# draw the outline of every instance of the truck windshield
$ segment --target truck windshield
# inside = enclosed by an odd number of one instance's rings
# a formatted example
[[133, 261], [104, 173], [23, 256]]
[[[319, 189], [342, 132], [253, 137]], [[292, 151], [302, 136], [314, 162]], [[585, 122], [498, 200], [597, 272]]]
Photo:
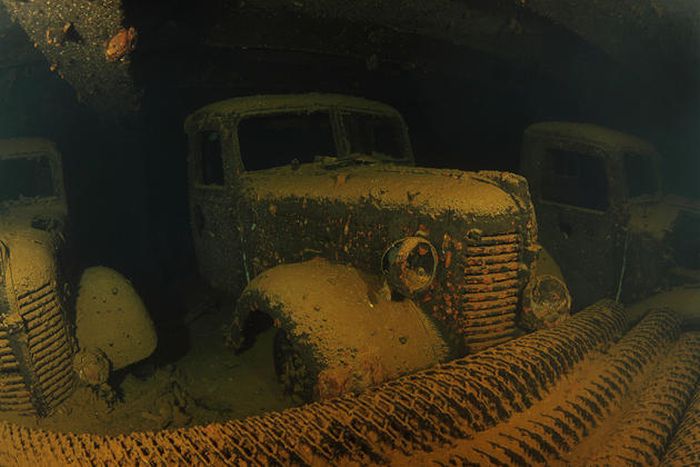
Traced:
[[51, 165], [48, 157], [39, 155], [28, 157], [16, 157], [0, 159], [0, 202], [20, 200], [26, 198], [33, 198], [50, 197], [55, 195]]
[[347, 113], [342, 116], [343, 125], [348, 139], [350, 155], [367, 155], [381, 158], [398, 159], [403, 159], [407, 157], [403, 141], [403, 134], [401, 126], [397, 119], [387, 116], [357, 113]]
[[280, 114], [250, 117], [242, 120], [238, 126], [238, 135], [241, 158], [246, 171], [254, 171], [287, 165], [295, 159], [302, 163], [313, 162], [317, 156], [336, 156], [336, 151], [331, 124], [330, 115], [325, 112], [316, 112], [312, 113]]
[[651, 156], [643, 155], [632, 153], [626, 153], [624, 156], [624, 164], [628, 193], [629, 198], [655, 194], [659, 189], [657, 176], [653, 161]]

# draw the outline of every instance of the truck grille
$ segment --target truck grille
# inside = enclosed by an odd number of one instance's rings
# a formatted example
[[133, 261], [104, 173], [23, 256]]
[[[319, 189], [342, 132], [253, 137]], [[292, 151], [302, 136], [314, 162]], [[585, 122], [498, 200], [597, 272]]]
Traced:
[[0, 330], [0, 410], [23, 413], [34, 413], [34, 407], [31, 394], [27, 388], [25, 381], [20, 371], [19, 364], [12, 351], [6, 330]]
[[[7, 330], [0, 330], [0, 410], [24, 413], [39, 413], [46, 412], [62, 402], [70, 393], [73, 387], [72, 357], [73, 351], [63, 311], [58, 301], [52, 284], [46, 284], [33, 291], [18, 296], [19, 314], [23, 322], [23, 329], [17, 333], [25, 336], [10, 335]], [[13, 345], [12, 339], [23, 342], [19, 345], [23, 350], [18, 352], [18, 344]]]
[[469, 239], [462, 253], [463, 259], [465, 279], [461, 288], [462, 306], [459, 318], [462, 322], [461, 327], [464, 331], [465, 344], [469, 352], [475, 352], [511, 339], [516, 331], [517, 308], [519, 300], [520, 285], [519, 272], [521, 245], [520, 236], [516, 233], [507, 233], [502, 235], [482, 236], [476, 239]]

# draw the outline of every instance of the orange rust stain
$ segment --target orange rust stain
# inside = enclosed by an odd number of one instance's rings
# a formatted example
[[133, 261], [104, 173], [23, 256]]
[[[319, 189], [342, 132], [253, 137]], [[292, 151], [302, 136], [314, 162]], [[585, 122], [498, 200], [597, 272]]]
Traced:
[[129, 29], [123, 28], [114, 35], [108, 42], [105, 51], [105, 56], [108, 61], [114, 62], [123, 58], [135, 49], [138, 34], [134, 27], [127, 28]]
[[450, 268], [450, 267], [452, 263], [452, 253], [451, 251], [447, 251], [445, 255], [445, 260], [444, 264], [445, 268]]

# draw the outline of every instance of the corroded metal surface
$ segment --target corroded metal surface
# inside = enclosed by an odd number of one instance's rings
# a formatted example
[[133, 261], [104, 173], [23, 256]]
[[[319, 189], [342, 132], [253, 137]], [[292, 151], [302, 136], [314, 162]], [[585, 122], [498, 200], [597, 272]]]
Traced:
[[[450, 356], [446, 345], [434, 323], [425, 315], [411, 299], [391, 300], [390, 292], [377, 277], [368, 276], [349, 266], [336, 264], [317, 258], [306, 262], [276, 266], [257, 276], [246, 289], [238, 301], [228, 339], [231, 346], [239, 348], [243, 340], [240, 331], [251, 328], [243, 323], [253, 321], [258, 314], [267, 314], [278, 329], [285, 334], [292, 349], [292, 355], [285, 355], [290, 349], [277, 353], [278, 374], [287, 390], [300, 396], [303, 400], [322, 399], [360, 390], [414, 371], [431, 367], [440, 362], [448, 360]], [[290, 367], [280, 362], [290, 362], [298, 356], [301, 364]], [[301, 381], [290, 385], [290, 377]]]
[[[535, 217], [525, 178], [506, 172], [470, 172], [410, 166], [414, 163], [405, 124], [396, 110], [384, 104], [348, 96], [314, 93], [298, 95], [267, 95], [225, 100], [202, 108], [189, 116], [184, 126], [190, 138], [189, 165], [189, 185], [194, 245], [201, 274], [213, 287], [236, 299], [249, 281], [272, 267], [319, 257], [355, 267], [362, 272], [377, 276], [386, 273], [385, 253], [407, 238], [414, 238], [418, 258], [429, 259], [420, 269], [425, 273], [416, 286], [405, 287], [405, 264], [387, 276], [396, 293], [409, 295], [427, 315], [435, 319], [456, 355], [478, 351], [511, 339], [518, 333], [517, 323], [521, 294], [533, 274], [533, 264], [539, 250]], [[241, 119], [301, 112], [325, 112], [331, 121], [342, 121], [349, 115], [362, 120], [373, 114], [390, 123], [399, 149], [390, 159], [350, 151], [353, 134], [342, 124], [332, 131], [335, 142], [329, 153], [295, 164], [278, 163], [273, 167], [253, 171], [243, 146], [238, 143]], [[220, 168], [225, 175], [215, 181], [204, 176], [209, 162]], [[404, 254], [413, 252], [413, 245]]]
[[[6, 351], [6, 362], [10, 367], [5, 367], [3, 382], [9, 382], [14, 371], [17, 376], [16, 385], [2, 384], [2, 410], [43, 414], [63, 401], [71, 392], [73, 380], [72, 365], [73, 348], [67, 329], [67, 324], [63, 310], [58, 302], [53, 283], [46, 283], [34, 291], [23, 294], [18, 297], [19, 315], [24, 323], [24, 329], [21, 336], [14, 336], [12, 331], [0, 331], [0, 351]], [[24, 346], [12, 346], [14, 337], [22, 342]], [[30, 399], [26, 400], [27, 393], [31, 393]]]
[[[70, 395], [73, 385], [72, 363], [74, 344], [63, 300], [65, 296], [61, 274], [58, 268], [60, 257], [65, 249], [64, 230], [67, 214], [60, 155], [52, 143], [42, 139], [10, 139], [0, 141], [0, 157], [3, 162], [41, 158], [50, 172], [50, 190], [38, 196], [24, 196], [22, 191], [6, 191], [0, 205], [3, 214], [0, 218], [0, 412], [46, 415]], [[15, 173], [6, 168], [7, 172], [11, 176]]]
[[579, 308], [604, 297], [617, 297], [625, 303], [633, 303], [675, 283], [693, 283], [698, 281], [698, 231], [700, 224], [700, 207], [696, 201], [680, 198], [661, 191], [661, 158], [652, 145], [636, 137], [591, 124], [563, 122], [542, 122], [529, 126], [524, 133], [521, 163], [523, 172], [530, 183], [531, 195], [537, 209], [540, 240], [560, 266], [571, 290], [574, 309]]
[[516, 317], [521, 287], [518, 277], [520, 268], [521, 246], [518, 233], [508, 233], [499, 235], [467, 236], [466, 246], [458, 257], [461, 261], [465, 277], [464, 284], [460, 286], [462, 308], [465, 312], [458, 315], [456, 319], [464, 334], [467, 351], [474, 352], [512, 338], [516, 330]]
[[[35, 47], [41, 51], [47, 62], [47, 67], [71, 84], [76, 91], [78, 98], [99, 111], [125, 113], [136, 109], [140, 96], [135, 86], [126, 60], [109, 60], [105, 55], [106, 44], [123, 29], [124, 15], [121, 0], [99, 0], [79, 2], [64, 2], [45, 0], [19, 2], [7, 0], [2, 2], [13, 19], [20, 24]], [[117, 58], [126, 58], [126, 53]]]
[[[351, 265], [371, 274], [381, 275], [381, 254], [396, 240], [421, 232], [434, 246], [438, 253], [437, 273], [430, 286], [414, 298], [420, 307], [443, 327], [452, 346], [462, 352], [473, 352], [510, 339], [516, 334], [520, 294], [530, 277], [537, 236], [533, 218], [527, 209], [529, 198], [526, 191], [508, 191], [494, 185], [482, 174], [422, 168], [388, 166], [348, 167], [338, 171], [311, 166], [299, 168], [286, 182], [277, 174], [247, 174], [245, 182], [249, 184], [238, 204], [244, 223], [240, 225], [233, 216], [222, 213], [218, 221], [243, 229], [251, 278], [280, 263], [294, 262], [316, 256]], [[340, 187], [332, 183], [338, 173], [346, 175], [347, 181]], [[417, 193], [412, 201], [407, 201], [407, 193]], [[513, 199], [527, 206], [522, 209]]]
[[39, 231], [25, 231], [18, 229], [13, 232], [4, 231], [0, 243], [0, 411], [17, 413], [45, 415], [69, 396], [73, 387], [72, 359], [74, 350], [65, 309], [58, 287], [60, 280], [56, 267], [54, 247], [51, 234]]

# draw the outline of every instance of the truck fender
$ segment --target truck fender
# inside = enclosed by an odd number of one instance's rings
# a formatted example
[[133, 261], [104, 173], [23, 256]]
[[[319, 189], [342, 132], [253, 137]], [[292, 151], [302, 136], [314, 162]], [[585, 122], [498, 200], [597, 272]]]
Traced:
[[157, 344], [157, 337], [154, 325], [145, 305], [132, 285], [123, 275], [107, 267], [97, 266], [86, 269], [81, 276], [76, 304], [76, 335], [80, 349], [97, 355], [104, 354], [109, 361], [112, 370], [117, 370], [144, 359], [151, 355]]
[[246, 346], [246, 330], [256, 329], [251, 323], [255, 316], [265, 316], [278, 330], [275, 340], [275, 365], [281, 382], [289, 392], [305, 400], [319, 400], [349, 392], [358, 392], [368, 387], [416, 370], [429, 367], [448, 358], [448, 348], [437, 328], [411, 299], [392, 300], [390, 291], [379, 277], [364, 274], [351, 266], [335, 264], [318, 258], [305, 262], [280, 265], [267, 270], [251, 281], [238, 300], [227, 338], [230, 345], [239, 350]]

